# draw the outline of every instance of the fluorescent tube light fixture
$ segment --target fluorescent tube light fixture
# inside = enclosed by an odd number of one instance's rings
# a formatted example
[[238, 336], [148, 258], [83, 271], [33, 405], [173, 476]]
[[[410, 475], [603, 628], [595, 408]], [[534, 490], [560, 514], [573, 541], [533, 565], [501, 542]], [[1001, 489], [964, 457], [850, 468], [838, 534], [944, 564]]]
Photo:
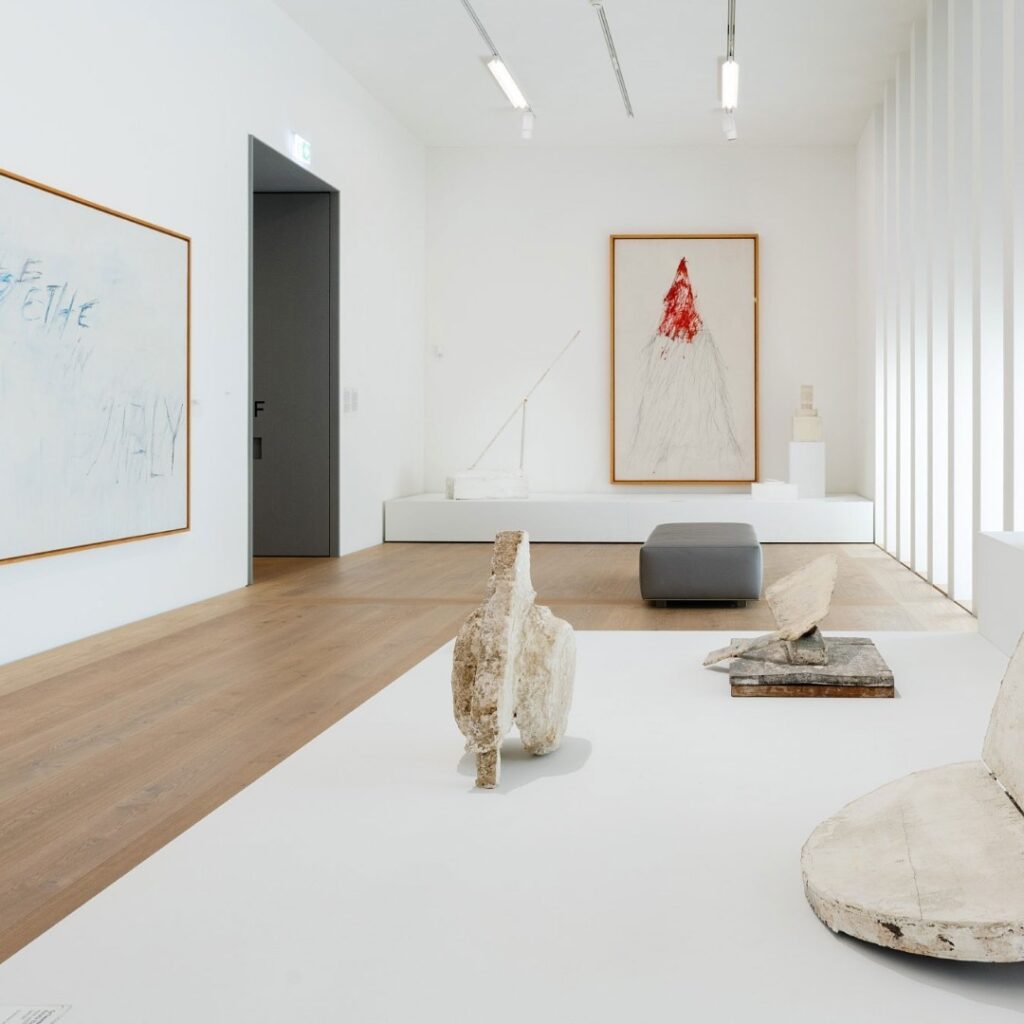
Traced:
[[529, 104], [505, 64], [499, 56], [493, 56], [486, 65], [512, 106], [518, 110], [529, 110]]
[[490, 53], [490, 57], [486, 59], [486, 66], [514, 109], [523, 112], [522, 126], [521, 130], [523, 140], [532, 138], [534, 119], [533, 110], [507, 67], [490, 36], [469, 0], [461, 0], [463, 6], [476, 28], [480, 36]]
[[735, 59], [729, 58], [721, 63], [721, 103], [724, 110], [731, 112], [735, 111], [738, 103], [739, 66]]

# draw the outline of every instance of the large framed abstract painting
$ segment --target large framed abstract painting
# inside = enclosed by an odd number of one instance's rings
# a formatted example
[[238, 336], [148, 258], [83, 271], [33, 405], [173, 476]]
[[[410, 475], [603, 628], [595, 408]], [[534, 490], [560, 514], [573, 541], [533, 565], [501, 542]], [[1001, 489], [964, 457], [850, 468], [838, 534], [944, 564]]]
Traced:
[[624, 483], [737, 483], [756, 481], [758, 474], [758, 237], [753, 234], [735, 235], [615, 235], [611, 237], [612, 337], [612, 481]]
[[187, 237], [0, 170], [0, 563], [189, 529], [189, 379], [190, 243]]

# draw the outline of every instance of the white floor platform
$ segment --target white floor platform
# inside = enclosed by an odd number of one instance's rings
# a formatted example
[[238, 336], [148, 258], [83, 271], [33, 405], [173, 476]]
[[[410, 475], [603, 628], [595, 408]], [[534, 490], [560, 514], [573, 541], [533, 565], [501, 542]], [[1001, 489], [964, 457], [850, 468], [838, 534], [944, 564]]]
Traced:
[[975, 584], [974, 605], [978, 618], [978, 631], [1008, 656], [1013, 652], [1024, 630], [1024, 532], [988, 532], [978, 534], [975, 544]]
[[643, 542], [657, 524], [675, 522], [744, 522], [753, 525], [761, 542], [818, 543], [873, 543], [873, 502], [858, 495], [837, 495], [819, 499], [779, 501], [754, 500], [749, 494], [535, 494], [526, 499], [450, 500], [439, 494], [425, 494], [385, 501], [385, 541], [492, 541], [499, 530], [525, 529], [533, 542]]
[[916, 1022], [969, 1024], [1016, 1020], [1024, 1010], [1024, 966], [980, 966], [916, 959], [835, 936], [819, 923], [803, 899], [799, 849], [812, 828], [848, 800], [911, 770], [977, 756], [1005, 659], [978, 635], [872, 634], [896, 674], [896, 700], [731, 699], [726, 673], [699, 668], [704, 652], [723, 643], [723, 633], [580, 633], [576, 703], [563, 749], [547, 758], [524, 760], [507, 741], [502, 789], [477, 792], [450, 711], [449, 649], [445, 647], [0, 967], [0, 1006], [71, 1004], [66, 1024], [255, 1024], [302, 1021], [414, 1024], [629, 1022]]

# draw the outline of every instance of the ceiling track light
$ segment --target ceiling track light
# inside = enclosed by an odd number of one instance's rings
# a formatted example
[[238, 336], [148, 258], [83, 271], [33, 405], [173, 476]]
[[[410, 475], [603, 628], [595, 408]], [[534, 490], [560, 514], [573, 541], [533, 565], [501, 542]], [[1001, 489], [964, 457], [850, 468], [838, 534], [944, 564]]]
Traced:
[[518, 110], [529, 110], [529, 104], [504, 62], [499, 56], [495, 55], [485, 64], [512, 106]]
[[591, 5], [595, 10], [601, 25], [609, 56], [628, 118], [634, 118], [634, 113], [618, 57], [615, 45], [605, 11], [601, 0], [590, 0]]
[[534, 119], [533, 111], [528, 101], [509, 70], [486, 29], [469, 0], [461, 0], [462, 5], [473, 22], [481, 38], [490, 52], [490, 56], [485, 65], [514, 109], [523, 112], [522, 129], [522, 138], [527, 139], [532, 138]]
[[723, 112], [723, 130], [727, 140], [734, 141], [737, 137], [735, 113], [738, 103], [739, 65], [735, 59], [735, 0], [728, 0], [726, 57], [720, 64], [720, 91], [721, 105]]
[[735, 59], [735, 0], [728, 0], [727, 31], [727, 38], [726, 59], [721, 62], [720, 69], [721, 104], [723, 109], [730, 112], [736, 111], [738, 99], [739, 66]]

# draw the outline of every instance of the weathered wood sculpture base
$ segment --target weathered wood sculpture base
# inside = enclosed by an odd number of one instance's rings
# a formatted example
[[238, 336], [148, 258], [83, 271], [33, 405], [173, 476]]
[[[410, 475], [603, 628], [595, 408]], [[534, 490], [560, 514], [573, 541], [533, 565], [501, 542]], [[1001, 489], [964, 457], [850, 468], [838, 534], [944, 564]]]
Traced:
[[1024, 962], [1024, 744], [1024, 641], [1011, 659], [992, 713], [981, 761], [952, 764], [907, 776], [855, 800], [816, 828], [803, 847], [801, 862], [806, 896], [814, 912], [829, 928], [881, 946], [944, 959], [993, 962]]
[[569, 623], [557, 618], [545, 607], [536, 605], [530, 575], [528, 536], [523, 532], [506, 532], [497, 534], [487, 600], [466, 619], [455, 644], [452, 680], [455, 719], [467, 741], [466, 749], [476, 755], [477, 787], [494, 788], [500, 778], [500, 744], [514, 721], [519, 730], [525, 751], [541, 756], [558, 748], [565, 732], [572, 698], [575, 666], [575, 636]]
[[894, 697], [893, 674], [870, 639], [858, 637], [823, 637], [816, 631], [795, 642], [778, 641], [775, 645], [732, 660], [730, 667], [731, 695], [737, 697]]

